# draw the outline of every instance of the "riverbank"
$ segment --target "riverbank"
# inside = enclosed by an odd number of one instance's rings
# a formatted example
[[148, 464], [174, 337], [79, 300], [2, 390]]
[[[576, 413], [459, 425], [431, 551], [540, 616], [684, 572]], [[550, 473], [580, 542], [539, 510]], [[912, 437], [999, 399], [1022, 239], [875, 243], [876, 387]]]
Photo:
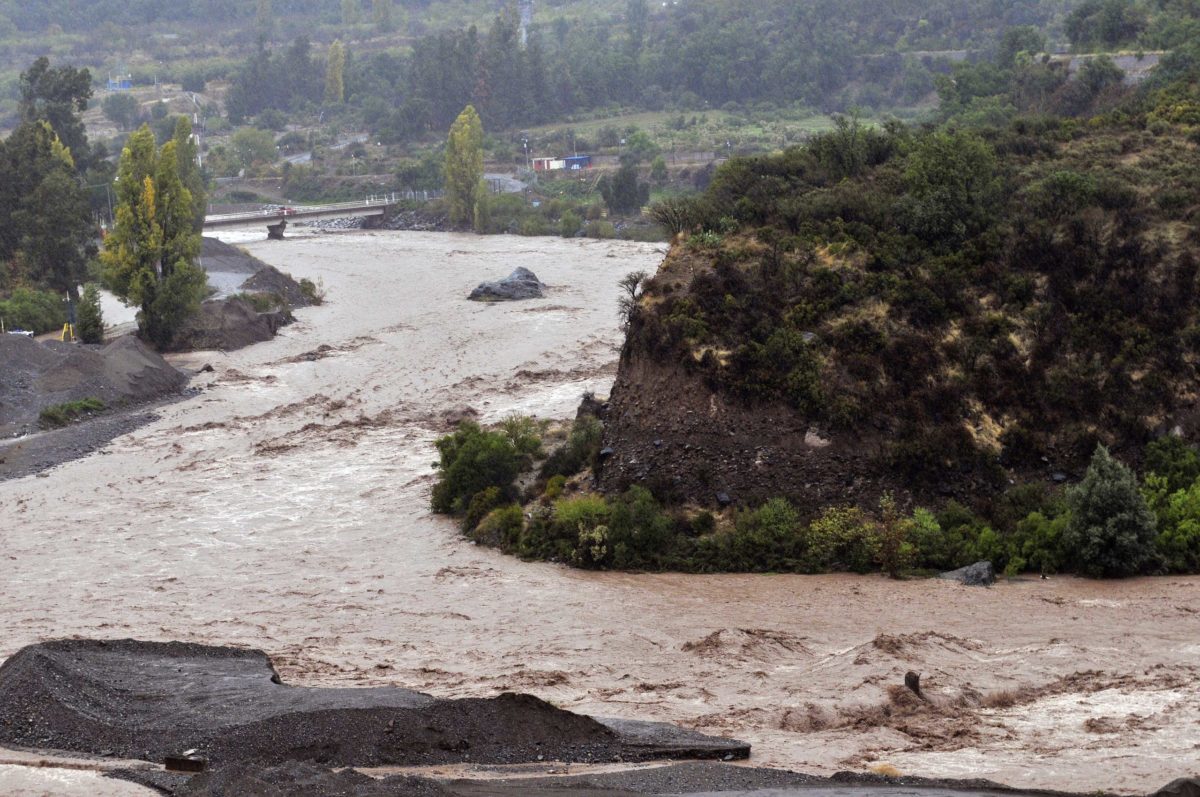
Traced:
[[[271, 341], [213, 358], [212, 382], [203, 393], [160, 410], [161, 419], [111, 443], [106, 454], [68, 463], [43, 477], [0, 482], [0, 552], [7, 560], [0, 596], [6, 630], [0, 657], [34, 641], [75, 635], [233, 644], [265, 649], [287, 682], [308, 686], [401, 685], [443, 697], [486, 697], [505, 691], [527, 692], [579, 713], [667, 722], [752, 743], [752, 763], [826, 775], [888, 763], [906, 774], [984, 778], [1028, 788], [1148, 794], [1196, 759], [1200, 687], [1194, 624], [1200, 609], [1200, 577], [1094, 582], [1067, 578], [1010, 582], [985, 590], [938, 582], [851, 576], [694, 576], [583, 572], [522, 562], [463, 540], [453, 522], [429, 514], [434, 440], [469, 409], [487, 423], [515, 412], [570, 418], [584, 390], [607, 394], [617, 367], [617, 281], [629, 271], [655, 269], [664, 247], [612, 241], [368, 232], [244, 243], [253, 255], [328, 286], [329, 299]], [[528, 267], [550, 286], [546, 299], [493, 306], [465, 300], [478, 282], [503, 276], [517, 266]], [[892, 690], [911, 668], [947, 710], [894, 709]], [[993, 699], [960, 712], [958, 698], [971, 690]]]

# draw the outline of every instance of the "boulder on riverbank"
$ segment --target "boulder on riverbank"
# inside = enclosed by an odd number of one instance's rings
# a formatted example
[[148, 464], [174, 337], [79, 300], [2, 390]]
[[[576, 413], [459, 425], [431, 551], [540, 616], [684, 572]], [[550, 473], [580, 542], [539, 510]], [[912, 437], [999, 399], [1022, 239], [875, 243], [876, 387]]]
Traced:
[[518, 267], [510, 275], [499, 281], [481, 283], [478, 287], [474, 289], [468, 298], [474, 301], [484, 301], [489, 302], [522, 300], [543, 297], [545, 286], [534, 273], [524, 267]]
[[995, 582], [995, 575], [993, 566], [990, 561], [981, 561], [968, 566], [940, 574], [937, 578], [957, 581], [968, 586], [989, 586]]

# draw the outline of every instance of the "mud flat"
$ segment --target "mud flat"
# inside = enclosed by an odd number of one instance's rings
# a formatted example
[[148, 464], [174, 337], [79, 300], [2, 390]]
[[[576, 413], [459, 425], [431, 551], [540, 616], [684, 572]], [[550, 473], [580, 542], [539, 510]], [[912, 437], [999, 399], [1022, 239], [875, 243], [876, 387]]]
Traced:
[[[606, 394], [616, 370], [618, 280], [631, 270], [656, 268], [662, 247], [616, 242], [375, 232], [247, 243], [251, 253], [300, 277], [324, 280], [329, 301], [304, 311], [275, 339], [233, 353], [205, 355], [215, 371], [192, 380], [201, 394], [160, 410], [161, 419], [47, 475], [0, 482], [0, 657], [49, 638], [134, 638], [262, 648], [286, 683], [307, 687], [402, 686], [443, 698], [488, 698], [506, 691], [528, 693], [580, 714], [665, 722], [753, 744], [753, 764], [827, 775], [889, 764], [905, 774], [990, 780], [1027, 788], [1144, 794], [1200, 767], [1200, 577], [1091, 582], [1065, 578], [1004, 583], [990, 589], [859, 576], [692, 576], [591, 573], [517, 561], [463, 540], [452, 523], [428, 514], [433, 441], [465, 407], [489, 422], [514, 411], [567, 418], [586, 389]], [[464, 299], [475, 284], [526, 266], [550, 286], [544, 300], [482, 306]], [[931, 701], [915, 703], [895, 689], [908, 669], [920, 672]]]

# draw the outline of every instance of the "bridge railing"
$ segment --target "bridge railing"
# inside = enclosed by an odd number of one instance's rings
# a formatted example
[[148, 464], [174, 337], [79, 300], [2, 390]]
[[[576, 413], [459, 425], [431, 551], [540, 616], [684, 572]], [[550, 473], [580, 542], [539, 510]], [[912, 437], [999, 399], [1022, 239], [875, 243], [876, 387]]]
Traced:
[[291, 217], [321, 214], [343, 210], [359, 210], [365, 208], [392, 205], [401, 197], [394, 193], [367, 196], [363, 199], [348, 202], [319, 205], [290, 206], [283, 208], [272, 208], [238, 213], [209, 215], [205, 219], [205, 224], [238, 221], [249, 221], [261, 219], [286, 219]]

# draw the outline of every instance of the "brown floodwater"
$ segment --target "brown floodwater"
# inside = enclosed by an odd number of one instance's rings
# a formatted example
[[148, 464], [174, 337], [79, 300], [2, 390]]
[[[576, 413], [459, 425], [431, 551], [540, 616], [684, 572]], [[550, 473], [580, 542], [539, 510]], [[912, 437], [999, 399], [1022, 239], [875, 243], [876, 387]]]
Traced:
[[[822, 773], [890, 764], [906, 774], [988, 778], [1020, 786], [1143, 793], [1200, 768], [1200, 577], [1110, 582], [1030, 579], [978, 590], [940, 581], [892, 582], [877, 576], [704, 576], [592, 573], [512, 559], [462, 539], [453, 523], [428, 513], [435, 438], [446, 430], [447, 414], [470, 407], [488, 422], [514, 412], [569, 418], [584, 390], [608, 391], [617, 362], [617, 280], [632, 270], [655, 268], [664, 247], [620, 242], [368, 232], [249, 243], [250, 252], [296, 276], [323, 280], [329, 302], [301, 312], [278, 339], [237, 352], [187, 355], [185, 364], [215, 366], [195, 379], [201, 394], [161, 410], [162, 419], [50, 473], [0, 484], [0, 657], [38, 640], [72, 636], [181, 640], [263, 648], [290, 682], [312, 685], [401, 685], [451, 697], [526, 690], [567, 708], [602, 715], [664, 720], [751, 741], [754, 763]], [[463, 298], [477, 282], [502, 276], [523, 265], [553, 286], [544, 300], [500, 305], [471, 304]], [[915, 708], [890, 691], [909, 669], [921, 672], [932, 703]]]

